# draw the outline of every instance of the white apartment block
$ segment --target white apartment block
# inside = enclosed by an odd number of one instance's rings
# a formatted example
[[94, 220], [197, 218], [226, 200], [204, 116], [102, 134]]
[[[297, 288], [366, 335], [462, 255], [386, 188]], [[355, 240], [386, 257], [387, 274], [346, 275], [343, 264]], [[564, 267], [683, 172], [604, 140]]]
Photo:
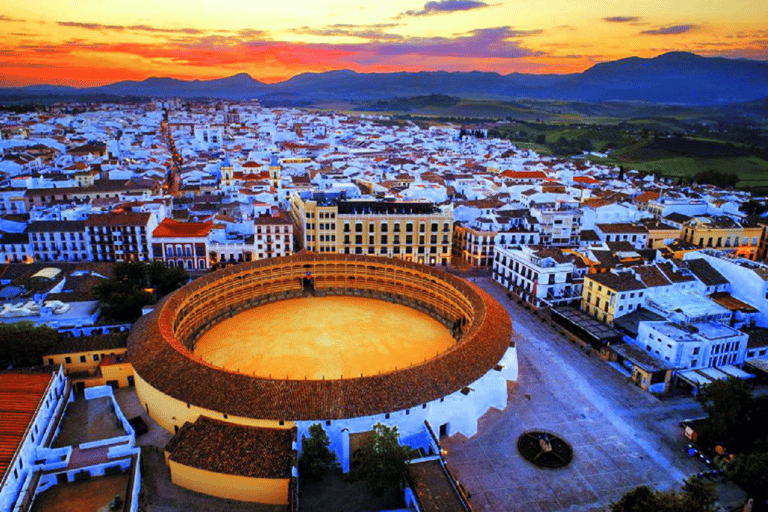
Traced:
[[703, 322], [687, 324], [668, 322], [640, 322], [638, 330], [638, 335], [635, 343], [641, 348], [676, 369], [694, 369], [732, 365], [741, 366], [747, 354], [747, 345], [749, 336], [745, 333], [718, 322]]
[[526, 301], [537, 307], [561, 305], [580, 300], [582, 292], [583, 276], [587, 270], [583, 264], [579, 265], [580, 259], [556, 249], [524, 246], [519, 249], [497, 248], [493, 263], [493, 277], [500, 284]]
[[85, 229], [85, 221], [36, 221], [29, 224], [26, 230], [31, 248], [33, 258], [37, 261], [82, 261], [90, 259], [90, 242]]
[[279, 216], [262, 216], [254, 219], [254, 248], [256, 259], [279, 257], [293, 254], [293, 222], [289, 219], [287, 215], [283, 214]]

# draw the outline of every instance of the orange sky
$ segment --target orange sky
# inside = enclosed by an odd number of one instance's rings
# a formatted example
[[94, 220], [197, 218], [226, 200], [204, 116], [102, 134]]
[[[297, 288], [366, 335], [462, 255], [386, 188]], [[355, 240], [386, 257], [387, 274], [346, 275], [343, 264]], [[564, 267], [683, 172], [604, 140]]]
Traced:
[[0, 87], [43, 83], [88, 86], [153, 76], [170, 76], [187, 79], [217, 78], [243, 72], [265, 82], [282, 81], [298, 73], [345, 69], [363, 72], [415, 71], [424, 70], [564, 73], [581, 71], [598, 62], [632, 56], [651, 57], [667, 51], [690, 51], [700, 54], [768, 60], [768, 11], [763, 0], [741, 0], [737, 3], [718, 0], [602, 0], [598, 2], [576, 2], [569, 0], [390, 0], [383, 2], [339, 0], [282, 0], [278, 3], [247, 0], [220, 0], [216, 2], [197, 0], [113, 0], [107, 4], [101, 0], [48, 0], [39, 3], [26, 0], [4, 0], [0, 6]]

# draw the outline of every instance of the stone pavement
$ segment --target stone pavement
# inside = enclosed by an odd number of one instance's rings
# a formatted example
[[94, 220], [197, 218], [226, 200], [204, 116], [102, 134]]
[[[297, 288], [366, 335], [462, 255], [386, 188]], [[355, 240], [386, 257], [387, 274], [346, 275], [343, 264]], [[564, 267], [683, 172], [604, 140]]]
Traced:
[[[532, 512], [601, 510], [628, 490], [644, 484], [663, 490], [678, 487], [684, 478], [703, 469], [700, 463], [686, 458], [683, 451], [685, 443], [678, 425], [680, 419], [702, 415], [699, 405], [689, 396], [663, 402], [630, 384], [626, 377], [594, 356], [589, 356], [531, 313], [506, 298], [505, 291], [488, 277], [476, 278], [477, 284], [491, 293], [510, 313], [518, 338], [519, 380], [511, 386], [508, 408], [503, 411], [491, 411], [481, 418], [478, 433], [470, 439], [457, 435], [443, 441], [442, 445], [448, 451], [447, 460], [456, 477], [471, 495], [470, 500], [477, 511], [521, 511]], [[524, 432], [535, 429], [556, 433], [570, 443], [574, 450], [574, 460], [568, 467], [558, 470], [540, 469], [527, 462], [516, 451], [516, 440]]]

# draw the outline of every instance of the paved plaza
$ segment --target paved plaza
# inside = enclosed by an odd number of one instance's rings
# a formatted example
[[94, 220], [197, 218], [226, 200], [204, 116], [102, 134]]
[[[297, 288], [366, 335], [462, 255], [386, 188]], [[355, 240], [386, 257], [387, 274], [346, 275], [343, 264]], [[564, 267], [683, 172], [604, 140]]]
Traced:
[[[448, 450], [447, 460], [456, 477], [472, 496], [470, 500], [477, 511], [516, 511], [537, 512], [601, 510], [628, 490], [644, 484], [663, 490], [674, 488], [685, 478], [702, 470], [702, 464], [684, 456], [685, 443], [678, 425], [680, 419], [702, 415], [699, 405], [688, 396], [662, 401], [632, 385], [626, 377], [593, 355], [588, 355], [530, 312], [507, 298], [504, 290], [486, 276], [472, 279], [508, 309], [518, 336], [519, 380], [510, 386], [509, 406], [503, 411], [491, 411], [481, 419], [477, 435], [470, 439], [457, 435], [443, 441], [443, 447]], [[558, 434], [571, 444], [574, 450], [574, 460], [568, 467], [558, 470], [539, 469], [526, 461], [516, 451], [516, 439], [527, 430], [544, 430]]]

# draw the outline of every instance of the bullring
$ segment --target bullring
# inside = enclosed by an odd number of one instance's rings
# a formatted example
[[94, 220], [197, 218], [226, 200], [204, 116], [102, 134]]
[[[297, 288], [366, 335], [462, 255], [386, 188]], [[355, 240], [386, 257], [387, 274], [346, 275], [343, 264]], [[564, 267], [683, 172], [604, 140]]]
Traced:
[[[376, 422], [397, 425], [403, 439], [423, 433], [425, 420], [442, 434], [462, 433], [470, 437], [476, 432], [478, 419], [491, 407], [504, 409], [507, 398], [507, 381], [517, 378], [517, 364], [511, 322], [506, 311], [484, 291], [459, 278], [431, 267], [394, 259], [352, 255], [303, 253], [287, 257], [256, 261], [227, 268], [201, 277], [168, 297], [135, 325], [128, 340], [129, 354], [136, 372], [136, 391], [144, 408], [161, 426], [172, 432], [201, 415], [239, 425], [275, 428], [297, 428], [299, 440], [312, 423], [322, 422], [345, 469], [350, 464], [350, 435], [369, 431]], [[425, 312], [450, 329], [457, 341], [450, 348], [423, 362], [404, 368], [361, 377], [316, 379], [280, 378], [278, 368], [272, 378], [245, 374], [212, 365], [193, 353], [195, 343], [211, 326], [242, 311], [272, 302], [309, 295], [305, 278], [309, 274], [314, 279], [312, 292], [318, 296], [346, 295], [385, 300]]]

